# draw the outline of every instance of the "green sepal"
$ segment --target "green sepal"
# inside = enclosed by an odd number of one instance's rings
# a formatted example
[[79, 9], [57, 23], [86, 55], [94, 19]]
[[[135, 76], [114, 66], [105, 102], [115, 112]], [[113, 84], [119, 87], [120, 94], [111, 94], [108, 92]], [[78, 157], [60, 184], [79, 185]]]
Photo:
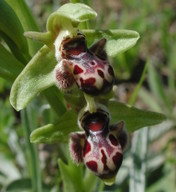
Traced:
[[27, 106], [27, 105], [37, 94], [51, 86], [54, 85], [53, 70], [56, 64], [56, 62], [54, 54], [54, 49], [51, 49], [46, 46], [43, 46], [36, 54], [31, 60], [28, 64], [23, 70], [17, 78], [12, 86], [11, 92], [10, 95], [10, 101], [12, 106], [18, 111], [22, 109]]
[[80, 3], [72, 4], [74, 3], [67, 3], [62, 6], [56, 11], [50, 15], [47, 21], [47, 32], [44, 33], [40, 32], [35, 32], [31, 31], [25, 32], [25, 36], [34, 40], [39, 41], [51, 47], [53, 45], [54, 41], [58, 35], [62, 30], [69, 31], [70, 36], [71, 35], [75, 35], [78, 29], [74, 29], [78, 27], [79, 23], [87, 21], [87, 20], [95, 18], [97, 15], [97, 13], [87, 5]]
[[68, 141], [69, 135], [71, 132], [76, 131], [78, 130], [77, 119], [77, 113], [72, 110], [68, 111], [60, 118], [60, 119], [57, 123], [51, 124], [46, 125], [35, 130], [31, 133], [30, 140], [33, 143], [49, 143], [64, 142]]
[[140, 36], [138, 35], [140, 34], [135, 31], [129, 30], [120, 30], [116, 29], [104, 30], [95, 30], [91, 29], [93, 30], [82, 30], [86, 37], [89, 46], [90, 45], [93, 43], [93, 42], [102, 38], [106, 38], [107, 41], [105, 49], [109, 57], [110, 56], [115, 56], [118, 54], [127, 50], [135, 45]]
[[97, 14], [93, 9], [86, 5], [81, 3], [67, 3], [59, 8], [58, 10], [50, 15], [47, 22], [47, 30], [50, 31], [56, 32], [58, 30], [62, 28], [67, 29], [68, 29], [66, 25], [69, 24], [66, 22], [70, 22], [73, 27], [77, 27], [79, 23], [84, 22], [90, 19], [94, 19], [97, 15]]
[[114, 101], [109, 101], [108, 106], [112, 119], [112, 124], [114, 124], [120, 121], [124, 121], [125, 122], [125, 126], [128, 132], [132, 132], [144, 127], [149, 126], [155, 125], [160, 123], [166, 120], [166, 116], [160, 113], [153, 112], [139, 109], [134, 107], [131, 107], [122, 103]]

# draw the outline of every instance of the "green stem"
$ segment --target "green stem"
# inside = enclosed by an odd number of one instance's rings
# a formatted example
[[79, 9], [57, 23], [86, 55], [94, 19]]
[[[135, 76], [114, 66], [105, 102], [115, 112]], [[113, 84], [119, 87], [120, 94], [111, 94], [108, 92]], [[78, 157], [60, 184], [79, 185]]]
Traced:
[[27, 158], [28, 166], [31, 175], [32, 187], [32, 191], [35, 192], [42, 192], [42, 185], [40, 168], [39, 163], [38, 151], [36, 146], [30, 143], [30, 135], [35, 126], [35, 119], [36, 115], [34, 111], [29, 107], [27, 107], [27, 108], [21, 111], [22, 125], [23, 127], [26, 144], [27, 150]]
[[84, 93], [84, 96], [87, 104], [86, 109], [87, 110], [91, 113], [93, 113], [97, 111], [97, 108], [94, 98]]

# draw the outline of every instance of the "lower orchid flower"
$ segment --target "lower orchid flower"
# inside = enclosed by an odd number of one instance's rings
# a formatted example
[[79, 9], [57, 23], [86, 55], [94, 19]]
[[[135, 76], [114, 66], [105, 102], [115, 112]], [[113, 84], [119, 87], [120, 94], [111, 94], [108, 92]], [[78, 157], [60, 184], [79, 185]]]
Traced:
[[96, 175], [102, 179], [105, 183], [110, 185], [114, 183], [116, 175], [122, 163], [123, 159], [123, 150], [127, 142], [127, 135], [124, 129], [124, 123], [125, 122], [121, 121], [115, 125], [109, 125], [110, 117], [108, 112], [99, 108], [98, 108], [96, 112], [90, 113], [87, 111], [78, 119], [80, 127], [84, 129], [84, 132], [71, 133], [70, 138], [70, 150], [71, 156], [74, 162], [78, 164], [82, 162], [86, 165], [86, 167], [92, 171]]

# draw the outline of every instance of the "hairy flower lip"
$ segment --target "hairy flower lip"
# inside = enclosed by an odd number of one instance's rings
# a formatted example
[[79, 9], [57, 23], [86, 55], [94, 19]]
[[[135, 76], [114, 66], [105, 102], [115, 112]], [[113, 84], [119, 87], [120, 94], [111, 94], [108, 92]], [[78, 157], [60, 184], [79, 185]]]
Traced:
[[67, 91], [71, 89], [73, 86], [75, 82], [75, 81], [72, 74], [70, 69], [69, 68], [67, 64], [68, 62], [67, 60], [63, 60], [59, 62], [56, 66], [54, 70], [55, 71], [54, 76], [55, 83], [57, 87], [61, 90]]

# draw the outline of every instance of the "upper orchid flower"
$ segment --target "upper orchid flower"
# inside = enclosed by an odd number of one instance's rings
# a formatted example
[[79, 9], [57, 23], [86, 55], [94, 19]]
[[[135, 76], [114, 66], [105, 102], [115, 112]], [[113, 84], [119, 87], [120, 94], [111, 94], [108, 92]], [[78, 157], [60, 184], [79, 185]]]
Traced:
[[[107, 56], [115, 56], [119, 53], [126, 50], [135, 45], [139, 37], [137, 32], [129, 30], [123, 30], [111, 29], [105, 30], [83, 29], [79, 29], [79, 24], [87, 21], [96, 17], [97, 13], [92, 9], [86, 5], [79, 3], [69, 3], [62, 6], [55, 12], [50, 15], [47, 21], [46, 32], [43, 33], [30, 31], [25, 33], [26, 37], [39, 41], [45, 44], [34, 56], [15, 81], [12, 87], [10, 98], [11, 104], [16, 110], [20, 110], [27, 106], [28, 103], [39, 93], [48, 88], [56, 84], [60, 88], [65, 90], [72, 87], [72, 85], [76, 83], [81, 90], [91, 95], [97, 95], [110, 91], [114, 82], [114, 73], [112, 67], [108, 61]], [[89, 48], [88, 47], [95, 42], [97, 42]]]
[[73, 84], [75, 82], [81, 90], [88, 94], [93, 95], [99, 95], [110, 91], [111, 90], [115, 79], [113, 70], [112, 66], [108, 62], [106, 53], [104, 49], [106, 42], [104, 38], [93, 44], [88, 50], [86, 40], [84, 34], [78, 33], [76, 37], [71, 38], [67, 37], [62, 40], [61, 44], [57, 45], [57, 39], [55, 45], [55, 54], [57, 59], [61, 59], [57, 57], [60, 55], [62, 59], [56, 67], [55, 70], [55, 77], [56, 85], [60, 88], [64, 90], [70, 88]]

